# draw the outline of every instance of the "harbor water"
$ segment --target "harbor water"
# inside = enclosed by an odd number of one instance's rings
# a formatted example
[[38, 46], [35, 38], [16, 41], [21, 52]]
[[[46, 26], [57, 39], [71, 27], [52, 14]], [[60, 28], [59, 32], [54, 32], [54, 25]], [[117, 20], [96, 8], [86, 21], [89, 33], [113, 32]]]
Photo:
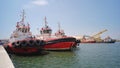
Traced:
[[80, 44], [77, 49], [73, 49], [72, 51], [49, 51], [49, 54], [45, 55], [29, 56], [21, 56], [11, 55], [11, 58], [13, 63], [15, 67], [16, 68], [120, 68], [120, 42], [115, 42], [117, 43], [98, 43], [84, 44]]

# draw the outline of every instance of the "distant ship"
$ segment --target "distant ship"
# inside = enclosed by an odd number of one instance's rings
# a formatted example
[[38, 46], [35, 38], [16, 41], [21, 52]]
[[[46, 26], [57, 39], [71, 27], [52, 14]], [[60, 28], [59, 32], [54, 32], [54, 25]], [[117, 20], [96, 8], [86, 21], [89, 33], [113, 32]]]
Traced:
[[24, 17], [24, 12], [23, 10], [22, 19], [20, 22], [17, 22], [16, 28], [13, 32], [10, 38], [8, 43], [4, 44], [5, 47], [8, 52], [16, 54], [30, 54], [37, 53], [42, 51], [45, 43], [43, 40], [39, 40], [34, 37], [30, 31], [30, 27], [29, 24], [25, 25], [24, 20], [25, 15]]
[[63, 30], [61, 31], [62, 30], [57, 30], [59, 31], [54, 34], [56, 35], [52, 35], [52, 29], [47, 25], [46, 16], [45, 18], [45, 25], [42, 29], [41, 27], [40, 34], [41, 35], [37, 36], [38, 39], [42, 39], [42, 40], [46, 41], [46, 45], [44, 47], [45, 50], [71, 50], [72, 48], [77, 46], [77, 44], [81, 43], [77, 40], [75, 39], [77, 38], [66, 36]]
[[117, 40], [110, 38], [112, 37], [107, 36], [109, 37], [107, 37], [102, 41], [105, 43], [115, 43], [116, 41]]

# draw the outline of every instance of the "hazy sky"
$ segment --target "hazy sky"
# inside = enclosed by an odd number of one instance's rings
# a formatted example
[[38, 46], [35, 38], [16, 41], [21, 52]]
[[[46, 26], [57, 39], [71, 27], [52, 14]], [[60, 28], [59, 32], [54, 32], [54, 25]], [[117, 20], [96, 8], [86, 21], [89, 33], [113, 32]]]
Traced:
[[93, 35], [98, 32], [102, 30], [107, 29], [108, 31], [102, 34], [102, 37], [109, 36], [116, 39], [120, 39], [120, 0], [0, 0], [0, 39], [9, 38], [11, 34], [16, 27], [16, 22], [21, 20], [20, 15], [23, 9], [25, 10], [26, 19], [25, 21], [30, 23], [31, 28], [31, 32], [34, 34], [38, 34], [39, 33], [37, 29], [39, 28], [39, 29], [44, 26], [44, 18], [46, 15], [48, 24], [53, 30], [53, 34], [57, 31], [58, 27], [58, 22], [62, 23], [61, 24], [61, 28], [65, 30], [66, 35]]

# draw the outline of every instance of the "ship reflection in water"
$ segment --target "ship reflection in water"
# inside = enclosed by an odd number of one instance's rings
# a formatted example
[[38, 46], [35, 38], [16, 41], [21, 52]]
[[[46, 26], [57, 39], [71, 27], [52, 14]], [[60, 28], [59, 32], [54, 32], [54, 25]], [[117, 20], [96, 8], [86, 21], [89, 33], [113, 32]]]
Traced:
[[120, 66], [120, 53], [119, 55], [120, 49], [120, 42], [117, 42], [113, 44], [98, 43], [100, 44], [97, 43], [93, 44], [80, 44], [80, 46], [78, 46], [78, 48], [74, 50], [74, 49], [71, 51], [48, 51], [51, 52], [47, 55], [41, 56], [37, 55], [39, 56], [21, 56], [11, 55], [11, 58], [15, 66], [15, 68], [119, 68]]

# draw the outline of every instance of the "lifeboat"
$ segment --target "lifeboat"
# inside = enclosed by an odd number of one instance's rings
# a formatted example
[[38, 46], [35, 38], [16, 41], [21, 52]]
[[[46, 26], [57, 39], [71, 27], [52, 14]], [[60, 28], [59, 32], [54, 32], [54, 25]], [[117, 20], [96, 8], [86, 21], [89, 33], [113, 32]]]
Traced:
[[75, 39], [74, 37], [70, 37], [65, 35], [64, 31], [59, 29], [58, 32], [55, 33], [55, 35], [52, 35], [52, 29], [47, 25], [46, 16], [45, 19], [45, 25], [42, 29], [41, 27], [40, 34], [40, 35], [35, 38], [40, 39], [41, 39], [45, 41], [46, 43], [44, 47], [45, 50], [71, 50], [72, 48], [78, 46], [76, 45], [80, 43], [80, 41]]
[[24, 16], [25, 18], [24, 13], [24, 12], [23, 10], [22, 19], [19, 23], [18, 21], [17, 24], [15, 31], [12, 32], [14, 33], [12, 33], [8, 43], [4, 44], [4, 45], [6, 49], [9, 53], [20, 54], [29, 54], [38, 53], [39, 51], [39, 53], [43, 51], [43, 48], [45, 44], [45, 41], [38, 39], [36, 39], [33, 35], [32, 37], [32, 33], [30, 31], [30, 27], [28, 23], [27, 26], [24, 22]]

